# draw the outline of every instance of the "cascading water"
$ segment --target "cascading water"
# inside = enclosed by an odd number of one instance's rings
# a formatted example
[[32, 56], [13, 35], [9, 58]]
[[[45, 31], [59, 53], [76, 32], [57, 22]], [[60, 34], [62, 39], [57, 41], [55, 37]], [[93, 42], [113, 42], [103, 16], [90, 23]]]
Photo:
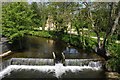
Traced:
[[95, 68], [97, 65], [97, 67], [101, 67], [103, 62], [104, 62], [104, 61], [96, 59], [66, 59], [65, 61], [66, 67], [67, 65], [71, 66], [69, 65], [74, 66], [74, 65], [77, 66], [86, 66], [84, 65], [89, 66], [93, 66], [94, 64]]
[[[40, 59], [34, 58], [36, 59], [32, 58], [12, 58], [12, 59], [4, 61], [5, 62], [0, 63], [2, 66], [1, 65], [2, 69], [3, 69], [10, 65], [35, 65], [33, 66], [38, 65], [54, 65], [54, 60], [52, 59]], [[97, 67], [101, 67], [103, 62], [99, 60], [95, 59], [65, 59], [65, 65], [68, 66], [86, 66]]]
[[0, 65], [1, 70], [0, 71], [11, 65], [11, 60], [7, 60], [5, 61], [0, 63], [1, 67]]
[[64, 67], [62, 63], [58, 63], [54, 65], [53, 66], [54, 62], [53, 59], [41, 59], [25, 58], [13, 58], [11, 59], [6, 61], [2, 63], [3, 67], [4, 67], [3, 69], [0, 73], [0, 77], [3, 78], [5, 77], [5, 75], [9, 74], [13, 71], [22, 70], [35, 70], [48, 73], [54, 73], [55, 77], [59, 78], [65, 73], [69, 71], [72, 72], [87, 70], [101, 70], [102, 66], [101, 62], [96, 60], [88, 59], [66, 59], [65, 61], [66, 67], [65, 65]]
[[40, 59], [34, 58], [36, 59], [32, 58], [12, 58], [10, 62], [11, 62], [11, 65], [53, 65], [54, 64], [53, 59]]

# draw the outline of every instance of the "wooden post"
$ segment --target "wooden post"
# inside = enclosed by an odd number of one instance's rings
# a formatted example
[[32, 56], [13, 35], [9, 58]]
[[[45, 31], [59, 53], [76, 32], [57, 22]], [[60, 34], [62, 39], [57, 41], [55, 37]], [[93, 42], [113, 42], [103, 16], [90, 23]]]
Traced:
[[63, 52], [62, 53], [62, 62], [65, 67], [65, 56]]
[[52, 53], [53, 55], [54, 64], [55, 66], [55, 61], [56, 57], [54, 52]]

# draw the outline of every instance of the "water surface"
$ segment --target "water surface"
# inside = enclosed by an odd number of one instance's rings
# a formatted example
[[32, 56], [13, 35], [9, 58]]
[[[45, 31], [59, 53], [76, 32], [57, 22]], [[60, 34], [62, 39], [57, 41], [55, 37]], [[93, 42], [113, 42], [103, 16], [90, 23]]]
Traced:
[[57, 56], [60, 56], [62, 52], [64, 53], [66, 58], [75, 59], [73, 58], [78, 59], [85, 59], [96, 58], [100, 58], [100, 57], [93, 53], [86, 53], [82, 50], [79, 48], [74, 47], [72, 46], [69, 48], [67, 44], [64, 42], [59, 40], [55, 40], [44, 38], [32, 36], [28, 36], [25, 42], [26, 42], [24, 46], [26, 47], [26, 50], [22, 52], [13, 52], [14, 54], [9, 55], [11, 56], [7, 56], [7, 58], [49, 58], [53, 59], [52, 52], [55, 52]]

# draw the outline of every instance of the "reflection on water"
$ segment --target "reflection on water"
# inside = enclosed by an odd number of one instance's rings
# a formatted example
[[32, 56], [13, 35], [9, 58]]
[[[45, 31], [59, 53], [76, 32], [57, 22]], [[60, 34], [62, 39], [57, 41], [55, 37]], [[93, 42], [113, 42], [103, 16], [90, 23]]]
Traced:
[[63, 53], [68, 54], [78, 54], [79, 53], [77, 49], [68, 47], [65, 48], [67, 49], [63, 51]]
[[16, 58], [53, 58], [52, 53], [53, 52], [54, 52], [59, 55], [60, 53], [61, 55], [61, 52], [65, 53], [66, 58], [79, 58], [77, 59], [82, 58], [97, 58], [98, 56], [92, 53], [85, 53], [80, 49], [72, 47], [72, 46], [68, 48], [67, 44], [64, 42], [59, 40], [55, 40], [49, 39], [38, 37], [28, 36], [25, 42], [26, 42], [24, 46], [28, 48], [24, 51], [22, 52], [12, 52], [15, 53], [11, 55], [6, 58], [13, 58], [11, 57]]

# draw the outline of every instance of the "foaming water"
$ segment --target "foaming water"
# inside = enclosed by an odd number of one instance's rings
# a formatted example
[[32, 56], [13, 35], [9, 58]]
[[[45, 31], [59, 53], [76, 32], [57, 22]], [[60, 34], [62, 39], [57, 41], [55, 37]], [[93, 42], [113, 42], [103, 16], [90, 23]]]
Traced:
[[59, 63], [57, 64], [54, 65], [56, 66], [43, 65], [45, 66], [39, 66], [25, 65], [11, 65], [6, 68], [0, 72], [0, 77], [1, 79], [5, 77], [5, 75], [11, 75], [9, 74], [13, 71], [21, 70], [25, 69], [23, 70], [36, 70], [41, 72], [45, 72], [48, 73], [53, 72], [55, 77], [60, 78], [62, 74], [66, 73], [68, 71], [74, 72], [79, 71], [83, 71], [87, 69], [92, 70], [101, 70], [101, 67], [99, 66], [96, 67], [96, 66], [91, 67], [93, 66], [63, 66], [63, 64]]
[[68, 71], [75, 72], [79, 71], [83, 71], [85, 69], [96, 70], [100, 70], [102, 68], [100, 66], [98, 67], [84, 66], [63, 66], [63, 64], [59, 63], [57, 64], [55, 64], [55, 75], [57, 78], [61, 77], [62, 74]]

